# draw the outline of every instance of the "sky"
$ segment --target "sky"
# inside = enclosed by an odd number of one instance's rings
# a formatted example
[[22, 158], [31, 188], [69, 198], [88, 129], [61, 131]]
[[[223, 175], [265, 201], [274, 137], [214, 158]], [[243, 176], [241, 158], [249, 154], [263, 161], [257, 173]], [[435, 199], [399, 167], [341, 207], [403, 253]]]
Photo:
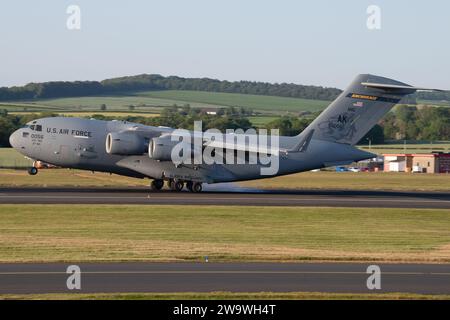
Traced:
[[[100, 80], [113, 77], [149, 73], [187, 77], [207, 77], [229, 81], [243, 80], [275, 82], [287, 82], [343, 88], [359, 73], [371, 73], [392, 78], [414, 85], [450, 89], [450, 2], [445, 0], [341, 0], [279, 0], [275, 1], [261, 0], [167, 0], [161, 1], [145, 0], [41, 0], [37, 1], [3, 0], [0, 4], [0, 86], [23, 85], [30, 82], [88, 80]], [[380, 7], [380, 29], [370, 30], [367, 26], [368, 14], [367, 9], [371, 4]], [[69, 5], [77, 5], [80, 10], [80, 29], [69, 30], [66, 21], [74, 16], [66, 12]]]

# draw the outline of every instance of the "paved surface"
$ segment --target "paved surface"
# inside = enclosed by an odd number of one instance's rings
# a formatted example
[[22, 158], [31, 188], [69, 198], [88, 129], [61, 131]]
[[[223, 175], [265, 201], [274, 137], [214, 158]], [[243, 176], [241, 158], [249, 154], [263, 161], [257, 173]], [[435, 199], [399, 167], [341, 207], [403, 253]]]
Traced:
[[317, 206], [340, 207], [370, 207], [433, 208], [450, 209], [450, 193], [416, 192], [354, 191], [339, 191], [331, 190], [309, 191], [288, 190], [280, 191], [268, 191], [245, 189], [241, 189], [222, 191], [215, 189], [217, 191], [208, 191], [198, 194], [187, 192], [173, 192], [169, 191], [151, 192], [143, 188], [128, 189], [124, 188], [116, 189], [94, 188], [0, 188], [0, 203], [8, 204], [131, 204], [202, 205], [241, 205], [264, 206]]
[[[324, 264], [232, 263], [210, 263], [103, 263], [81, 264], [81, 290], [74, 290], [80, 292], [207, 292], [215, 291], [256, 292], [264, 291], [281, 292], [303, 291], [308, 292], [337, 292], [346, 293], [397, 292], [431, 294], [450, 294], [450, 265], [425, 265], [399, 264], [381, 265], [381, 290], [368, 290], [367, 285], [367, 264]], [[15, 294], [73, 292], [67, 289], [66, 284], [69, 275], [65, 273], [69, 264], [36, 264], [0, 264], [0, 293], [11, 293]]]

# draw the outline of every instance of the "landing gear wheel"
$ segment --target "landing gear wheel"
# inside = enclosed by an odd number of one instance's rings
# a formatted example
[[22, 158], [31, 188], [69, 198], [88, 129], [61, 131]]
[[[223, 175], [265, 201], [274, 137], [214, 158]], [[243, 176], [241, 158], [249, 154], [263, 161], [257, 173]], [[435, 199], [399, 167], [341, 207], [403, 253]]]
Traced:
[[177, 181], [174, 183], [174, 187], [175, 191], [179, 192], [180, 191], [183, 189], [184, 185], [185, 184], [181, 181]]
[[193, 192], [193, 183], [192, 181], [188, 181], [186, 184], [187, 189], [191, 192]]
[[36, 175], [38, 173], [38, 169], [35, 167], [32, 167], [28, 168], [28, 174], [31, 175]]
[[161, 190], [164, 184], [164, 181], [160, 179], [155, 179], [157, 180], [153, 180], [150, 185], [152, 191], [157, 191]]
[[195, 182], [192, 187], [192, 191], [195, 193], [199, 193], [202, 192], [202, 184], [198, 182]]
[[181, 181], [175, 181], [171, 180], [169, 183], [169, 185], [171, 189], [171, 190], [176, 191], [178, 192], [182, 190], [184, 186], [184, 183]]

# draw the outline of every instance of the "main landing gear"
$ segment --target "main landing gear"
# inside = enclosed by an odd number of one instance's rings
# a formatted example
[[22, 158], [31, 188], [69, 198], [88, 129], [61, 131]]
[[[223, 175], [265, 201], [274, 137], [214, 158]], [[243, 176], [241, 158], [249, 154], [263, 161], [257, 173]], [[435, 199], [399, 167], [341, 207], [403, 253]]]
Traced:
[[168, 185], [169, 187], [172, 191], [176, 191], [178, 192], [182, 190], [184, 186], [184, 183], [182, 181], [176, 180], [172, 180], [172, 179], [168, 181]]
[[[198, 182], [187, 181], [186, 184], [184, 181], [180, 180], [169, 179], [167, 183], [168, 188], [173, 191], [178, 192], [182, 191], [185, 185], [188, 190], [194, 193], [198, 193], [202, 191], [202, 183]], [[158, 191], [162, 189], [164, 184], [164, 180], [160, 179], [156, 179], [151, 182], [150, 186], [152, 191]]]
[[186, 184], [187, 189], [192, 192], [197, 193], [201, 192], [202, 190], [202, 184], [200, 182], [196, 182], [188, 181]]
[[150, 185], [152, 191], [157, 191], [161, 190], [164, 185], [164, 180], [160, 179], [155, 179], [157, 180], [153, 180]]

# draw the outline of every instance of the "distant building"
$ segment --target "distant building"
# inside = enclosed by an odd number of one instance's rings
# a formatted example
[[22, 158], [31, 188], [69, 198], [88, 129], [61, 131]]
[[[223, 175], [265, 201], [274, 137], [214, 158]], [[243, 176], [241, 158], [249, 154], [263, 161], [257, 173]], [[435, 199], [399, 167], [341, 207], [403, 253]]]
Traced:
[[450, 173], [450, 153], [439, 153], [417, 154], [384, 154], [384, 172], [403, 172], [426, 173]]
[[200, 110], [202, 111], [201, 112], [206, 114], [209, 115], [217, 115], [217, 111], [219, 111], [215, 108], [204, 108]]

